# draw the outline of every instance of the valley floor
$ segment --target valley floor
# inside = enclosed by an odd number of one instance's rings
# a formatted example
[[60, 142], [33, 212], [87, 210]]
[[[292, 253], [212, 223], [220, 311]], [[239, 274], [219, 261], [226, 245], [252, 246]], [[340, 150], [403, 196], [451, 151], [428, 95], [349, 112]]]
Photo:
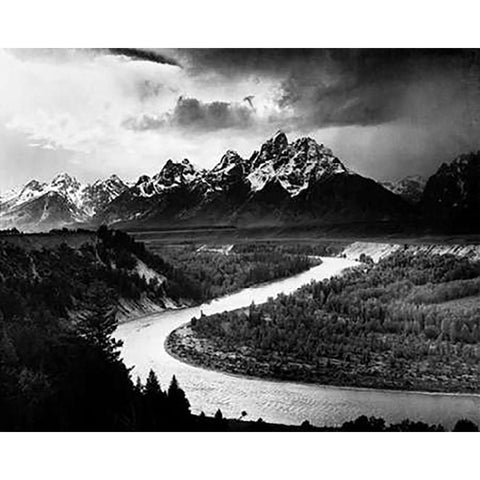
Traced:
[[382, 232], [369, 231], [369, 228], [365, 227], [365, 231], [357, 231], [347, 225], [343, 226], [321, 227], [317, 226], [307, 227], [277, 227], [237, 228], [233, 227], [215, 228], [205, 228], [145, 229], [128, 230], [128, 232], [138, 240], [155, 246], [163, 244], [190, 242], [207, 243], [239, 243], [251, 241], [263, 241], [287, 243], [326, 243], [346, 246], [356, 242], [366, 242], [419, 245], [417, 244], [469, 245], [480, 245], [480, 234], [476, 233], [466, 234], [444, 234], [433, 232], [427, 232], [419, 233], [415, 230], [410, 233], [395, 230]]
[[[371, 314], [378, 317], [381, 324], [366, 314], [366, 319], [348, 320], [348, 315], [337, 310], [342, 319], [337, 331], [330, 333], [332, 341], [336, 342], [346, 323], [354, 321], [349, 328], [366, 328], [361, 335], [369, 352], [352, 348], [348, 354], [321, 355], [303, 355], [301, 346], [290, 352], [265, 346], [262, 342], [272, 342], [261, 326], [256, 335], [262, 335], [263, 341], [248, 332], [249, 327], [248, 312], [229, 312], [229, 316], [199, 320], [203, 326], [199, 330], [190, 324], [182, 326], [170, 334], [166, 343], [167, 351], [179, 360], [200, 367], [233, 374], [277, 380], [314, 383], [333, 386], [448, 393], [480, 393], [480, 366], [476, 360], [478, 354], [477, 321], [480, 308], [476, 274], [468, 273], [470, 280], [440, 281], [431, 273], [442, 267], [447, 278], [455, 268], [479, 268], [480, 246], [475, 244], [403, 244], [357, 241], [347, 246], [340, 255], [354, 260], [366, 255], [376, 262], [395, 253], [399, 261], [420, 257], [427, 264], [408, 267], [404, 279], [418, 277], [419, 267], [430, 280], [421, 280], [419, 285], [406, 284], [405, 296], [395, 294], [395, 282], [380, 293], [373, 288], [369, 290], [364, 286], [369, 282], [375, 286], [375, 276], [365, 277], [365, 284], [359, 284], [359, 289], [349, 301], [348, 293], [343, 300], [349, 308], [361, 298], [389, 298], [371, 310]], [[260, 309], [260, 322], [273, 322], [269, 315], [278, 315], [274, 302], [267, 308]], [[397, 327], [402, 330], [389, 331], [388, 315], [397, 315], [396, 311], [405, 318], [399, 316]], [[459, 258], [450, 266], [442, 265], [443, 258]], [[371, 305], [360, 300], [359, 308], [366, 313]], [[293, 325], [286, 323], [277, 331], [283, 335]], [[221, 324], [215, 334], [209, 330], [218, 320]], [[383, 271], [395, 272], [395, 261]], [[293, 294], [291, 309], [300, 308], [295, 303]], [[232, 328], [236, 329], [237, 341], [233, 340]], [[436, 264], [429, 265], [429, 258], [435, 259]], [[296, 330], [306, 327], [298, 322]], [[331, 338], [327, 337], [322, 340], [329, 343]], [[362, 322], [373, 322], [370, 326]], [[474, 290], [468, 294], [468, 287]], [[401, 305], [397, 302], [407, 300]]]

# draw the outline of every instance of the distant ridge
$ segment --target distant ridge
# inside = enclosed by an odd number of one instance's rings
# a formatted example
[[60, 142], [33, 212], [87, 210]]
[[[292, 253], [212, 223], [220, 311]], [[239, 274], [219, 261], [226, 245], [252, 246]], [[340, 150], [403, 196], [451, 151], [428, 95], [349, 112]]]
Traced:
[[329, 148], [310, 137], [302, 137], [290, 142], [284, 132], [278, 131], [248, 158], [242, 158], [235, 150], [227, 150], [216, 165], [210, 170], [196, 168], [187, 158], [177, 163], [169, 159], [158, 173], [152, 176], [141, 175], [134, 184], [128, 185], [115, 175], [85, 186], [66, 173], [58, 174], [49, 184], [32, 180], [22, 187], [0, 195], [0, 228], [16, 227], [25, 231], [40, 231], [67, 226], [108, 224], [128, 228], [185, 228], [230, 226], [235, 227], [292, 227], [334, 225], [396, 225], [397, 230], [408, 224], [414, 229], [479, 231], [480, 224], [480, 152], [462, 155], [449, 164], [444, 164], [426, 181], [420, 176], [409, 176], [398, 182], [378, 182], [360, 175], [348, 168]]

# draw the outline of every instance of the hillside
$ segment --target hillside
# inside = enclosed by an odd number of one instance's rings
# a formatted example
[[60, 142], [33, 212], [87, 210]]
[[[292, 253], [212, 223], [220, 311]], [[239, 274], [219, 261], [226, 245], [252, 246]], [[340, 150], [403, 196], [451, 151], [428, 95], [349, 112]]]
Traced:
[[[194, 289], [189, 280], [168, 263], [148, 252], [142, 244], [135, 241], [123, 233], [101, 229], [96, 233], [90, 232], [64, 233], [60, 232], [47, 235], [10, 235], [0, 236], [0, 273], [3, 283], [2, 310], [6, 316], [9, 304], [14, 311], [22, 305], [33, 313], [39, 310], [37, 301], [45, 302], [43, 309], [65, 318], [76, 318], [87, 307], [86, 300], [92, 287], [107, 292], [111, 307], [117, 308], [120, 320], [126, 314], [133, 315], [193, 301], [192, 293]], [[38, 301], [34, 300], [39, 295]]]
[[430, 177], [425, 187], [421, 201], [421, 206], [425, 217], [439, 228], [446, 229], [450, 231], [471, 232], [480, 232], [480, 152], [473, 152], [468, 154], [460, 155], [451, 162], [442, 164], [436, 173]]

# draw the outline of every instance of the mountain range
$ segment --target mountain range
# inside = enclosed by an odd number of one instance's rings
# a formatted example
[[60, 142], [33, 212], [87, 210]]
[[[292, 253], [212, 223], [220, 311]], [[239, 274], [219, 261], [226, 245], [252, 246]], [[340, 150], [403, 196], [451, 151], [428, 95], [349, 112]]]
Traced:
[[25, 230], [41, 230], [69, 226], [110, 224], [124, 227], [217, 226], [303, 226], [377, 222], [384, 223], [421, 222], [426, 218], [441, 221], [454, 215], [474, 224], [479, 204], [479, 176], [480, 154], [476, 153], [460, 156], [450, 164], [445, 164], [427, 181], [417, 176], [411, 176], [397, 182], [380, 183], [353, 172], [328, 148], [309, 137], [302, 137], [290, 143], [283, 132], [278, 132], [248, 158], [243, 158], [235, 151], [229, 150], [223, 155], [218, 164], [209, 170], [195, 168], [187, 158], [180, 162], [167, 161], [159, 173], [152, 176], [142, 175], [134, 184], [128, 185], [115, 175], [92, 184], [83, 185], [66, 173], [58, 175], [48, 184], [33, 180], [21, 188], [0, 195], [0, 228], [16, 227]]
[[382, 221], [396, 219], [408, 214], [409, 206], [401, 197], [392, 193], [376, 182], [352, 172], [325, 146], [308, 137], [301, 138], [289, 143], [284, 132], [278, 132], [247, 159], [241, 157], [237, 152], [230, 150], [225, 153], [218, 164], [210, 170], [198, 170], [186, 159], [176, 164], [169, 160], [158, 174], [152, 177], [142, 176], [133, 187], [123, 192], [104, 209], [95, 215], [95, 222], [111, 224], [118, 222], [140, 225], [170, 226], [174, 225], [209, 226], [232, 225], [243, 227], [265, 226], [306, 225], [336, 222], [369, 221]]
[[89, 220], [119, 195], [129, 187], [115, 175], [103, 180], [99, 180], [91, 184], [82, 185], [78, 180], [65, 173], [57, 174], [49, 183], [32, 180], [22, 187], [17, 189], [13, 189], [0, 195], [0, 225], [4, 228], [10, 228], [14, 227], [24, 230], [43, 230], [81, 223]]

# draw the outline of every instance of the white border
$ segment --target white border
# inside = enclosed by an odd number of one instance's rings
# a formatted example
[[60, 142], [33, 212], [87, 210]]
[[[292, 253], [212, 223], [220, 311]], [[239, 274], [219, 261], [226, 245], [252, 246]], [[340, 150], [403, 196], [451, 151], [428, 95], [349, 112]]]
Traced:
[[318, 433], [258, 433], [254, 434], [226, 433], [187, 434], [183, 433], [135, 434], [116, 433], [80, 434], [19, 434], [1, 434], [2, 476], [9, 479], [60, 479], [64, 480], [107, 479], [202, 479], [217, 480], [336, 479], [378, 479], [387, 480], [461, 478], [471, 478], [478, 468], [478, 445], [473, 434], [410, 434], [380, 433], [376, 434]]
[[[84, 0], [75, 3], [62, 0], [16, 1], [0, 6], [0, 46], [5, 47], [381, 47], [454, 47], [458, 48], [479, 46], [477, 9], [474, 1], [438, 2], [404, 1], [400, 2], [372, 1], [332, 1], [328, 3], [300, 0], [292, 2], [245, 0], [234, 2], [215, 0], [162, 2], [141, 0], [115, 1]], [[197, 434], [23, 434], [0, 434], [1, 470], [4, 478], [90, 479], [139, 478], [247, 480], [294, 478], [357, 479], [458, 478], [477, 472], [477, 437], [454, 434], [321, 434], [317, 433]]]
[[478, 19], [476, 2], [469, 0], [458, 0], [454, 2], [439, 1], [403, 0], [399, 2], [388, 2], [384, 0], [339, 0], [326, 2], [309, 0], [277, 1], [246, 0], [231, 2], [219, 0], [175, 0], [167, 2], [156, 0], [83, 0], [75, 3], [62, 0], [12, 0], [3, 2], [0, 8], [0, 46], [7, 47], [187, 47], [343, 47], [351, 48], [380, 47], [388, 48], [401, 47], [415, 48], [428, 47], [460, 48], [478, 46]]

